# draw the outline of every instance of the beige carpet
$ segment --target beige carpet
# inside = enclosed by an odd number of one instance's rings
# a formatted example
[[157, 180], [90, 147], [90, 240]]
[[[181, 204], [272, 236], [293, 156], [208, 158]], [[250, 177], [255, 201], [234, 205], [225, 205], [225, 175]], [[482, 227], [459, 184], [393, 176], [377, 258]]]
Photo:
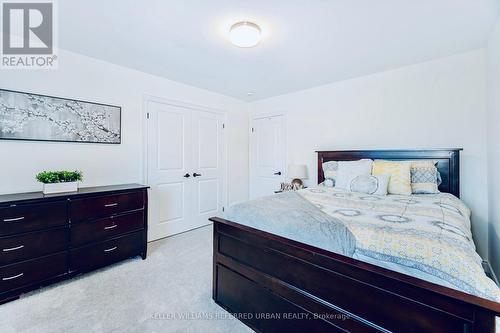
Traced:
[[1, 332], [31, 332], [35, 333], [78, 332], [224, 332], [232, 333], [252, 331], [213, 302], [211, 298], [212, 260], [212, 227], [205, 227], [159, 241], [151, 243], [147, 260], [133, 259], [29, 294], [18, 300], [0, 306]]

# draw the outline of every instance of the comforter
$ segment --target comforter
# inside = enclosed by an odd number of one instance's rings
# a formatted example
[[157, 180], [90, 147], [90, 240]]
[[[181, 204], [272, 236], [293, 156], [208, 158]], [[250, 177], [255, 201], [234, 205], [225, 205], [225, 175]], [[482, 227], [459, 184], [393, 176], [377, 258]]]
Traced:
[[355, 249], [355, 238], [343, 222], [323, 212], [296, 192], [286, 192], [274, 196], [257, 199], [235, 205], [229, 208], [223, 218], [242, 224], [306, 244], [322, 248], [329, 251], [349, 256], [353, 256]]
[[343, 222], [356, 238], [356, 248], [352, 257], [449, 287], [464, 291], [468, 293], [500, 302], [500, 289], [484, 272], [481, 265], [482, 261], [476, 251], [471, 232], [470, 217], [470, 210], [461, 200], [448, 193], [404, 196], [396, 195], [378, 196], [355, 193], [324, 186], [320, 186], [297, 191], [303, 197], [327, 214]]

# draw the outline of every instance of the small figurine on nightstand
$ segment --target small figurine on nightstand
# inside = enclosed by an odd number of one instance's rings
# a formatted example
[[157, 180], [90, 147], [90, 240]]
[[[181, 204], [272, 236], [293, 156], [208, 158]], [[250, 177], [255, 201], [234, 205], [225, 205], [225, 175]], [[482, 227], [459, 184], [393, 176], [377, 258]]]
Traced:
[[293, 189], [292, 185], [291, 184], [282, 182], [280, 185], [280, 191], [278, 192], [283, 192], [292, 191]]
[[280, 193], [290, 191], [294, 191], [306, 188], [303, 183], [301, 179], [307, 179], [307, 165], [289, 165], [288, 170], [288, 177], [292, 178], [292, 183], [281, 183], [280, 190], [275, 191], [275, 193]]

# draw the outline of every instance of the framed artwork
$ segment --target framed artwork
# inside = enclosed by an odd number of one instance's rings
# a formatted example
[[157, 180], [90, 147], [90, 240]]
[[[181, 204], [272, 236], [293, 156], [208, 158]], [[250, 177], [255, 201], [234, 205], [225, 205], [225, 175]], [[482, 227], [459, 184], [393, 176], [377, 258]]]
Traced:
[[68, 142], [121, 144], [121, 107], [110, 105], [22, 92], [0, 89], [0, 139], [7, 140], [51, 141]]

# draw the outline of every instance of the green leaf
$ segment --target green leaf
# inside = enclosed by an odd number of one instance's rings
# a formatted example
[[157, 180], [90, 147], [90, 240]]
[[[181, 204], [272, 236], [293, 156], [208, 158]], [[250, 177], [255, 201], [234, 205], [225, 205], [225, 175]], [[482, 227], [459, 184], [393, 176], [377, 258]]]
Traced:
[[37, 181], [44, 183], [53, 183], [68, 182], [81, 181], [83, 180], [83, 176], [82, 172], [78, 170], [72, 171], [67, 171], [44, 171], [37, 174], [36, 177]]

